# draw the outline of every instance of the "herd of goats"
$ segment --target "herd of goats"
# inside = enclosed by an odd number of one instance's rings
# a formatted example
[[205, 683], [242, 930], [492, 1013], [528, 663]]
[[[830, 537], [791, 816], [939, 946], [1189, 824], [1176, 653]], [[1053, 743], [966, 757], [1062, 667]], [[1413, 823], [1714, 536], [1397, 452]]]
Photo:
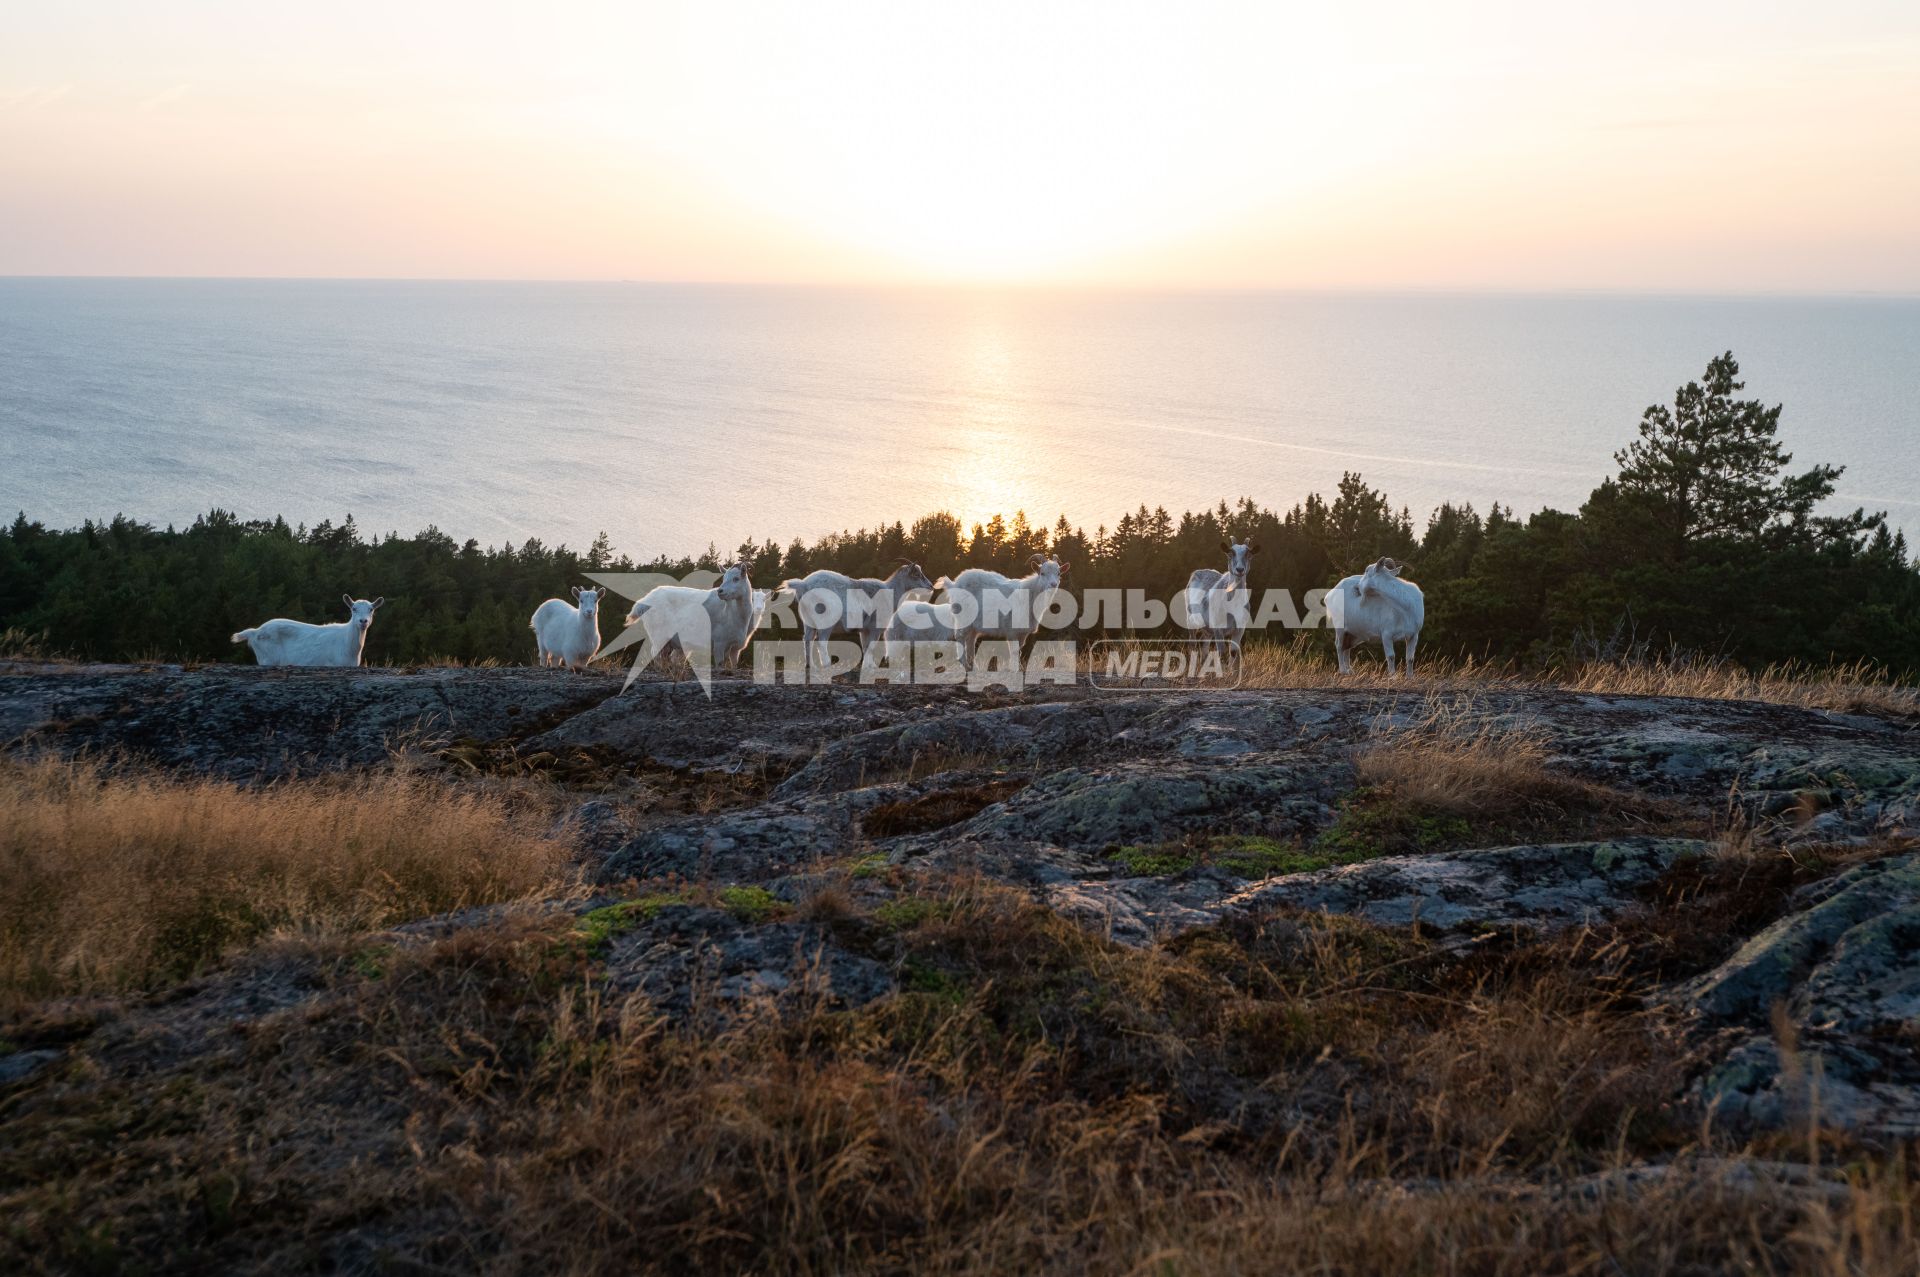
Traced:
[[[772, 603], [796, 602], [807, 670], [822, 669], [830, 677], [827, 643], [838, 634], [858, 639], [863, 664], [883, 650], [891, 661], [899, 659], [902, 645], [937, 643], [955, 651], [964, 668], [972, 668], [982, 640], [1021, 644], [1039, 629], [1069, 564], [1036, 553], [1026, 576], [1015, 578], [981, 567], [931, 581], [919, 565], [905, 560], [885, 579], [852, 577], [825, 568], [781, 583], [777, 590], [754, 589], [745, 561], [728, 566], [711, 588], [660, 584], [636, 600], [624, 624], [644, 626], [648, 661], [679, 653], [691, 664], [735, 669]], [[1410, 673], [1424, 617], [1424, 595], [1392, 558], [1381, 558], [1327, 592], [1327, 610], [1341, 672], [1351, 672], [1351, 651], [1361, 643], [1380, 642], [1390, 674], [1396, 669], [1396, 644], [1404, 649], [1403, 669]], [[280, 618], [234, 633], [231, 640], [248, 644], [260, 666], [358, 667], [374, 613], [385, 600], [343, 597], [351, 616], [345, 621], [322, 625]], [[1179, 605], [1186, 627], [1220, 650], [1238, 649], [1251, 615], [1248, 574], [1258, 543], [1222, 542], [1225, 568], [1193, 571]], [[535, 610], [530, 621], [540, 666], [584, 669], [601, 651], [598, 608], [606, 588], [574, 586], [573, 601], [550, 597]]]

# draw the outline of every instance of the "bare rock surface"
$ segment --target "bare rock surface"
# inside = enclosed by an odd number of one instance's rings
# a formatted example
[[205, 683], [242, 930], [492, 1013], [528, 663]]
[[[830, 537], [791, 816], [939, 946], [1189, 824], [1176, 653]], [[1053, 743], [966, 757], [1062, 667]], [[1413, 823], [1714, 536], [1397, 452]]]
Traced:
[[674, 904], [662, 907], [651, 919], [610, 946], [606, 975], [613, 990], [643, 992], [658, 1011], [671, 1016], [735, 1013], [744, 1004], [800, 999], [842, 1008], [864, 1005], [896, 989], [894, 974], [871, 957], [840, 947], [821, 925], [784, 919], [755, 924], [740, 920], [723, 909]]
[[1568, 770], [1634, 790], [1692, 798], [1735, 797], [1762, 815], [1801, 812], [1838, 835], [1913, 828], [1920, 799], [1920, 725], [1761, 703], [1606, 696], [1490, 684], [1467, 693], [1363, 689], [1246, 690], [1186, 695], [1098, 692], [1082, 687], [1049, 687], [1019, 696], [947, 688], [762, 686], [743, 678], [715, 678], [710, 698], [695, 682], [645, 678], [623, 692], [619, 673], [506, 669], [267, 670], [244, 666], [88, 666], [15, 662], [0, 666], [0, 745], [33, 741], [59, 750], [123, 752], [169, 766], [239, 776], [280, 774], [291, 768], [375, 767], [399, 747], [437, 749], [459, 741], [509, 746], [522, 753], [582, 747], [631, 763], [706, 770], [762, 770], [775, 779], [772, 800], [854, 790], [914, 773], [998, 766], [1045, 776], [1072, 769], [1130, 784], [1112, 765], [1135, 761], [1192, 775], [1293, 761], [1337, 762], [1344, 748], [1384, 729], [1417, 722], [1438, 704], [1466, 703], [1477, 720], [1537, 734]]
[[1846, 1127], [1870, 1127], [1905, 1137], [1920, 1136], [1920, 855], [1901, 855], [1864, 864], [1802, 890], [1794, 910], [1746, 942], [1731, 958], [1684, 990], [1681, 998], [1705, 1023], [1737, 1026], [1736, 1041], [1721, 1063], [1702, 1080], [1702, 1091], [1724, 1116], [1771, 1125], [1819, 1120]]
[[1635, 902], [1638, 893], [1683, 857], [1705, 855], [1708, 844], [1685, 838], [1629, 837], [1605, 840], [1477, 849], [1434, 855], [1391, 857], [1280, 878], [1231, 896], [1226, 907], [1248, 912], [1284, 907], [1347, 914], [1388, 926], [1425, 925], [1439, 930], [1563, 926], [1602, 921]]
[[[790, 907], [823, 881], [860, 869], [973, 873], [1020, 888], [1063, 915], [1126, 945], [1148, 945], [1241, 919], [1323, 912], [1465, 940], [1492, 932], [1538, 933], [1604, 921], [1646, 907], [1652, 888], [1710, 848], [1695, 838], [1622, 833], [1505, 845], [1460, 844], [1269, 877], [1234, 859], [1168, 862], [1165, 872], [1142, 872], [1127, 849], [1246, 837], [1307, 849], [1336, 825], [1355, 786], [1354, 746], [1443, 709], [1538, 739], [1555, 770], [1666, 805], [1701, 825], [1739, 813], [1775, 845], [1893, 843], [1920, 835], [1920, 733], [1915, 723], [1761, 703], [1599, 695], [1494, 684], [1468, 689], [1283, 689], [1176, 695], [1053, 687], [1018, 696], [936, 688], [762, 686], [723, 676], [706, 695], [695, 682], [645, 678], [623, 692], [620, 674], [512, 669], [285, 671], [248, 668], [15, 664], [0, 666], [0, 742], [11, 750], [99, 754], [249, 782], [323, 769], [380, 768], [399, 750], [444, 762], [451, 782], [473, 769], [572, 754], [591, 758], [596, 777], [566, 818], [603, 889], [668, 880], [759, 890], [788, 907], [765, 916], [681, 903], [645, 911], [608, 943], [608, 980], [679, 1014], [711, 995], [722, 1003], [805, 995], [853, 1006], [888, 994], [900, 978]], [[1873, 860], [1814, 884], [1718, 968], [1672, 994], [1724, 1048], [1698, 1085], [1728, 1119], [1786, 1125], [1812, 1112], [1858, 1130], [1920, 1135], [1920, 860], [1910, 853]], [[690, 778], [739, 778], [716, 798], [649, 805], [633, 793]], [[44, 1070], [47, 1060], [16, 1058], [0, 1069], [10, 1079]]]
[[162, 765], [241, 778], [269, 778], [295, 771], [380, 765], [396, 750], [418, 747], [433, 749], [460, 739], [494, 740], [581, 712], [619, 688], [617, 680], [596, 674], [560, 676], [550, 671], [437, 669], [414, 671], [381, 669], [295, 670], [229, 666], [15, 666], [0, 667], [0, 731], [7, 742], [37, 741], [68, 751], [130, 754]]

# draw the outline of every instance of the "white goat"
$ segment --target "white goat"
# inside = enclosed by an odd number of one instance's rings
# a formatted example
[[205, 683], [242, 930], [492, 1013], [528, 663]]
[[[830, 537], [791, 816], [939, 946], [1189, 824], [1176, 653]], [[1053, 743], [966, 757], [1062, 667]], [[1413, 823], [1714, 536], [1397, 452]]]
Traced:
[[1005, 639], [1017, 648], [1040, 627], [1041, 619], [1070, 564], [1034, 553], [1029, 560], [1034, 570], [1022, 578], [1014, 579], [989, 569], [971, 568], [936, 584], [948, 591], [947, 603], [954, 608], [964, 665], [972, 670], [978, 642], [982, 639]]
[[1362, 642], [1381, 641], [1389, 675], [1396, 673], [1395, 642], [1404, 642], [1406, 675], [1412, 672], [1419, 634], [1424, 622], [1424, 595], [1415, 583], [1399, 578], [1404, 566], [1385, 556], [1355, 575], [1342, 579], [1328, 598], [1328, 611], [1333, 624], [1339, 670], [1344, 673], [1352, 672], [1350, 650]]
[[911, 658], [914, 643], [960, 644], [963, 636], [954, 605], [950, 602], [938, 603], [926, 600], [909, 599], [898, 604], [886, 635], [886, 649], [889, 662], [899, 663]]
[[366, 636], [374, 611], [384, 603], [383, 597], [370, 601], [341, 596], [351, 612], [348, 621], [318, 625], [279, 617], [233, 634], [230, 641], [248, 644], [260, 666], [356, 667], [360, 664]]
[[584, 670], [600, 647], [597, 607], [606, 590], [601, 588], [575, 586], [571, 591], [579, 606], [558, 598], [549, 598], [538, 607], [531, 618], [530, 627], [535, 635], [540, 665]]
[[1205, 634], [1209, 650], [1219, 650], [1224, 654], [1230, 644], [1236, 648], [1241, 643], [1249, 618], [1251, 595], [1247, 582], [1251, 556], [1260, 552], [1257, 542], [1233, 543], [1223, 540], [1220, 547], [1227, 555], [1226, 570], [1198, 569], [1191, 574], [1184, 596], [1187, 625], [1196, 632]]
[[915, 591], [931, 592], [934, 587], [919, 564], [904, 559], [886, 579], [854, 578], [826, 569], [783, 582], [779, 590], [796, 594], [804, 644], [804, 667], [828, 668], [826, 644], [833, 634], [844, 632], [857, 634], [861, 643], [863, 668], [874, 656], [876, 643], [883, 639], [899, 605]]
[[645, 625], [649, 659], [659, 659], [677, 651], [695, 668], [711, 669], [716, 660], [727, 669], [734, 669], [761, 613], [755, 609], [756, 593], [750, 583], [748, 565], [743, 561], [726, 568], [717, 586], [709, 589], [675, 585], [657, 586], [635, 602], [626, 619], [627, 624], [641, 623]]
[[752, 589], [750, 606], [746, 626], [739, 643], [723, 655], [728, 668], [737, 668], [745, 646], [752, 638], [762, 623], [772, 592], [767, 589]]

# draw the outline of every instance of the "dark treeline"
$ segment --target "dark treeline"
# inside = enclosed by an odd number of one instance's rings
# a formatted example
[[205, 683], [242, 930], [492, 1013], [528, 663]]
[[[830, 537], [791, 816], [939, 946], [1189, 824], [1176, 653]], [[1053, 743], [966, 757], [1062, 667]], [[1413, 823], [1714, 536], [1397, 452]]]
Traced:
[[[49, 651], [99, 659], [242, 658], [229, 633], [272, 616], [340, 620], [340, 594], [387, 597], [368, 644], [369, 661], [406, 664], [437, 659], [531, 661], [528, 618], [536, 604], [600, 569], [685, 573], [744, 557], [758, 586], [827, 566], [858, 575], [883, 575], [900, 558], [913, 558], [935, 576], [977, 564], [1018, 574], [1035, 551], [1070, 561], [1070, 588], [1139, 588], [1166, 600], [1197, 566], [1220, 566], [1222, 537], [1259, 542], [1253, 585], [1292, 590], [1296, 600], [1384, 554], [1406, 561], [1429, 601], [1422, 650], [1535, 664], [1677, 652], [1745, 663], [1874, 661], [1899, 674], [1920, 669], [1920, 573], [1882, 515], [1816, 516], [1840, 471], [1821, 465], [1795, 475], [1775, 436], [1781, 409], [1739, 398], [1738, 368], [1730, 353], [1641, 420], [1639, 437], [1615, 456], [1619, 467], [1575, 513], [1443, 505], [1421, 526], [1356, 474], [1347, 474], [1330, 500], [1315, 495], [1281, 514], [1250, 499], [1177, 516], [1146, 506], [1091, 534], [1060, 519], [1049, 527], [1017, 514], [968, 528], [946, 513], [782, 546], [749, 542], [730, 553], [640, 562], [614, 553], [604, 533], [585, 551], [539, 543], [489, 548], [430, 529], [413, 536], [362, 536], [351, 518], [310, 528], [240, 519], [217, 509], [184, 529], [160, 529], [122, 517], [58, 532], [21, 516], [0, 537], [0, 627]], [[611, 599], [602, 633], [610, 635], [624, 606]]]

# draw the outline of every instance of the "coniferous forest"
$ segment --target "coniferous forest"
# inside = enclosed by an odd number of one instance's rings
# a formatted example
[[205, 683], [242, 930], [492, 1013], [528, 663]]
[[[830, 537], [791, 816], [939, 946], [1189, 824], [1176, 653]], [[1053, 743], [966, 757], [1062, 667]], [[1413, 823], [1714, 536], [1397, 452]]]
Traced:
[[1034, 551], [1070, 561], [1070, 589], [1140, 589], [1170, 599], [1196, 567], [1217, 566], [1222, 536], [1259, 542], [1253, 586], [1290, 589], [1297, 600], [1384, 554], [1404, 561], [1427, 595], [1422, 652], [1538, 666], [1647, 656], [1725, 659], [1743, 664], [1871, 662], [1898, 676], [1920, 670], [1920, 577], [1904, 539], [1879, 513], [1818, 514], [1841, 472], [1820, 463], [1797, 468], [1776, 437], [1783, 408], [1740, 398], [1739, 366], [1729, 352], [1663, 405], [1650, 406], [1610, 474], [1575, 512], [1445, 504], [1422, 521], [1351, 472], [1330, 497], [1314, 495], [1282, 512], [1249, 497], [1178, 515], [1146, 505], [1094, 531], [1017, 514], [968, 527], [944, 513], [792, 543], [754, 542], [692, 558], [639, 559], [617, 551], [604, 533], [584, 550], [538, 541], [489, 548], [430, 527], [410, 536], [363, 532], [350, 517], [305, 528], [211, 511], [186, 528], [159, 528], [129, 516], [53, 530], [21, 513], [0, 535], [0, 625], [14, 649], [102, 660], [247, 658], [228, 635], [270, 616], [338, 620], [342, 593], [387, 598], [367, 645], [369, 663], [532, 661], [529, 613], [595, 569], [683, 574], [744, 556], [758, 586], [827, 566], [856, 575], [883, 575], [901, 557], [919, 561], [932, 577], [978, 565], [1018, 574]]

